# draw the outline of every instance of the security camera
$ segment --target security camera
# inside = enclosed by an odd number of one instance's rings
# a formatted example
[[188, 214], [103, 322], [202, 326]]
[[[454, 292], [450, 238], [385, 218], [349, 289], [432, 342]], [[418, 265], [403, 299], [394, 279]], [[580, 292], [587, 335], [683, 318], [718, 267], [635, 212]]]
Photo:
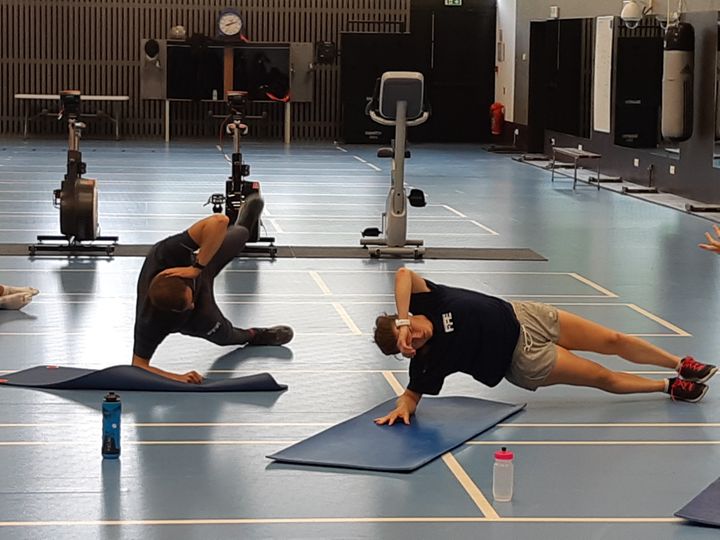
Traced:
[[636, 0], [625, 0], [620, 16], [627, 28], [632, 29], [637, 28], [641, 21], [644, 14], [643, 9], [637, 2]]

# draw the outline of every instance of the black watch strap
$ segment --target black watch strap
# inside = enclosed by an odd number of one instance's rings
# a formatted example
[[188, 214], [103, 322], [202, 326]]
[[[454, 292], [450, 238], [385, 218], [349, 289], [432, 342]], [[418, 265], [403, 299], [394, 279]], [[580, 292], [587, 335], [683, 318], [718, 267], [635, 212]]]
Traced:
[[196, 261], [192, 264], [192, 267], [202, 270], [206, 268], [206, 266]]

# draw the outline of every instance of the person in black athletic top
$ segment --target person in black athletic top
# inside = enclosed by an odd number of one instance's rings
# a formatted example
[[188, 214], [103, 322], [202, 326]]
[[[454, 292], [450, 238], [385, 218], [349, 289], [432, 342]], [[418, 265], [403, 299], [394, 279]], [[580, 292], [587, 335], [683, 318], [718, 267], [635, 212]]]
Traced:
[[[395, 289], [396, 315], [382, 315], [376, 318], [375, 341], [383, 353], [388, 355], [400, 353], [411, 359], [409, 370], [410, 380], [404, 393], [397, 401], [396, 409], [375, 421], [380, 424], [392, 424], [399, 420], [409, 423], [423, 394], [438, 395], [448, 374], [459, 372], [466, 373], [487, 386], [494, 387], [504, 378], [518, 386], [533, 391], [540, 387], [561, 384], [592, 387], [618, 394], [665, 392], [676, 400], [696, 402], [704, 396], [708, 388], [704, 383], [718, 371], [715, 366], [698, 362], [691, 357], [680, 358], [639, 338], [622, 334], [550, 305], [536, 302], [510, 302], [474, 291], [436, 284], [405, 268], [396, 272]], [[605, 354], [615, 354], [633, 363], [660, 366], [677, 371], [678, 376], [664, 380], [647, 378], [628, 373], [612, 371], [599, 364], [573, 354], [573, 350], [589, 351]]]
[[197, 222], [184, 232], [168, 237], [153, 246], [146, 258], [138, 279], [136, 315], [134, 331], [133, 365], [174, 380], [190, 383], [202, 383], [202, 378], [195, 370], [181, 375], [150, 366], [150, 360], [159, 345], [169, 334], [174, 333], [203, 338], [218, 345], [284, 345], [293, 338], [293, 330], [287, 326], [277, 326], [269, 328], [236, 328], [221, 312], [215, 301], [213, 288], [215, 276], [243, 249], [249, 237], [249, 229], [258, 219], [263, 207], [263, 200], [256, 196], [248, 199], [242, 209], [235, 224], [229, 228], [227, 215], [215, 214]]

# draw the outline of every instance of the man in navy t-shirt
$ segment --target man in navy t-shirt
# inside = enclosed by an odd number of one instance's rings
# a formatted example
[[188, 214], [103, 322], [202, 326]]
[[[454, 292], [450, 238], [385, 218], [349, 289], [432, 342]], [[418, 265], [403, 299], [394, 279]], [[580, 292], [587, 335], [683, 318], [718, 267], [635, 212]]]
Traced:
[[[540, 387], [561, 384], [592, 387], [618, 394], [664, 392], [676, 400], [695, 402], [701, 400], [709, 388], [704, 384], [718, 371], [715, 366], [701, 363], [688, 356], [682, 359], [639, 338], [620, 333], [550, 305], [536, 302], [510, 302], [474, 291], [436, 284], [405, 268], [396, 272], [395, 289], [396, 315], [381, 315], [376, 320], [375, 341], [383, 353], [388, 355], [400, 353], [411, 359], [407, 389], [399, 398], [395, 409], [375, 422], [391, 424], [399, 420], [409, 423], [423, 394], [438, 395], [448, 375], [459, 372], [468, 374], [487, 386], [494, 387], [504, 378], [518, 386], [533, 391]], [[574, 354], [572, 350], [578, 350], [617, 355], [637, 364], [654, 365], [676, 370], [678, 376], [663, 380], [651, 379], [628, 373], [611, 371], [599, 364]]]
[[176, 333], [202, 338], [218, 345], [282, 345], [292, 340], [293, 332], [289, 326], [277, 326], [269, 328], [236, 328], [221, 312], [215, 301], [213, 287], [215, 277], [244, 247], [249, 237], [249, 229], [258, 219], [263, 207], [263, 200], [254, 196], [246, 201], [235, 225], [228, 227], [228, 218], [221, 214], [215, 214], [196, 223], [184, 232], [168, 237], [153, 246], [146, 258], [138, 280], [136, 315], [134, 331], [133, 365], [177, 381], [201, 384], [202, 378], [195, 370], [181, 375], [150, 366], [150, 360], [159, 345], [169, 334]]

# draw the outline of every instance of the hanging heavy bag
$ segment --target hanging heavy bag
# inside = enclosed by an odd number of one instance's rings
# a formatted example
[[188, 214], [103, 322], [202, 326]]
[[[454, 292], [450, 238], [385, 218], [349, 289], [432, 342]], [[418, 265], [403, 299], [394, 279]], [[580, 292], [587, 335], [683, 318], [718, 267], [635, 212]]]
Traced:
[[662, 93], [662, 112], [661, 131], [663, 138], [677, 142], [688, 140], [692, 136], [693, 126], [693, 83], [694, 61], [694, 30], [691, 24], [680, 22], [667, 28], [664, 41]]

